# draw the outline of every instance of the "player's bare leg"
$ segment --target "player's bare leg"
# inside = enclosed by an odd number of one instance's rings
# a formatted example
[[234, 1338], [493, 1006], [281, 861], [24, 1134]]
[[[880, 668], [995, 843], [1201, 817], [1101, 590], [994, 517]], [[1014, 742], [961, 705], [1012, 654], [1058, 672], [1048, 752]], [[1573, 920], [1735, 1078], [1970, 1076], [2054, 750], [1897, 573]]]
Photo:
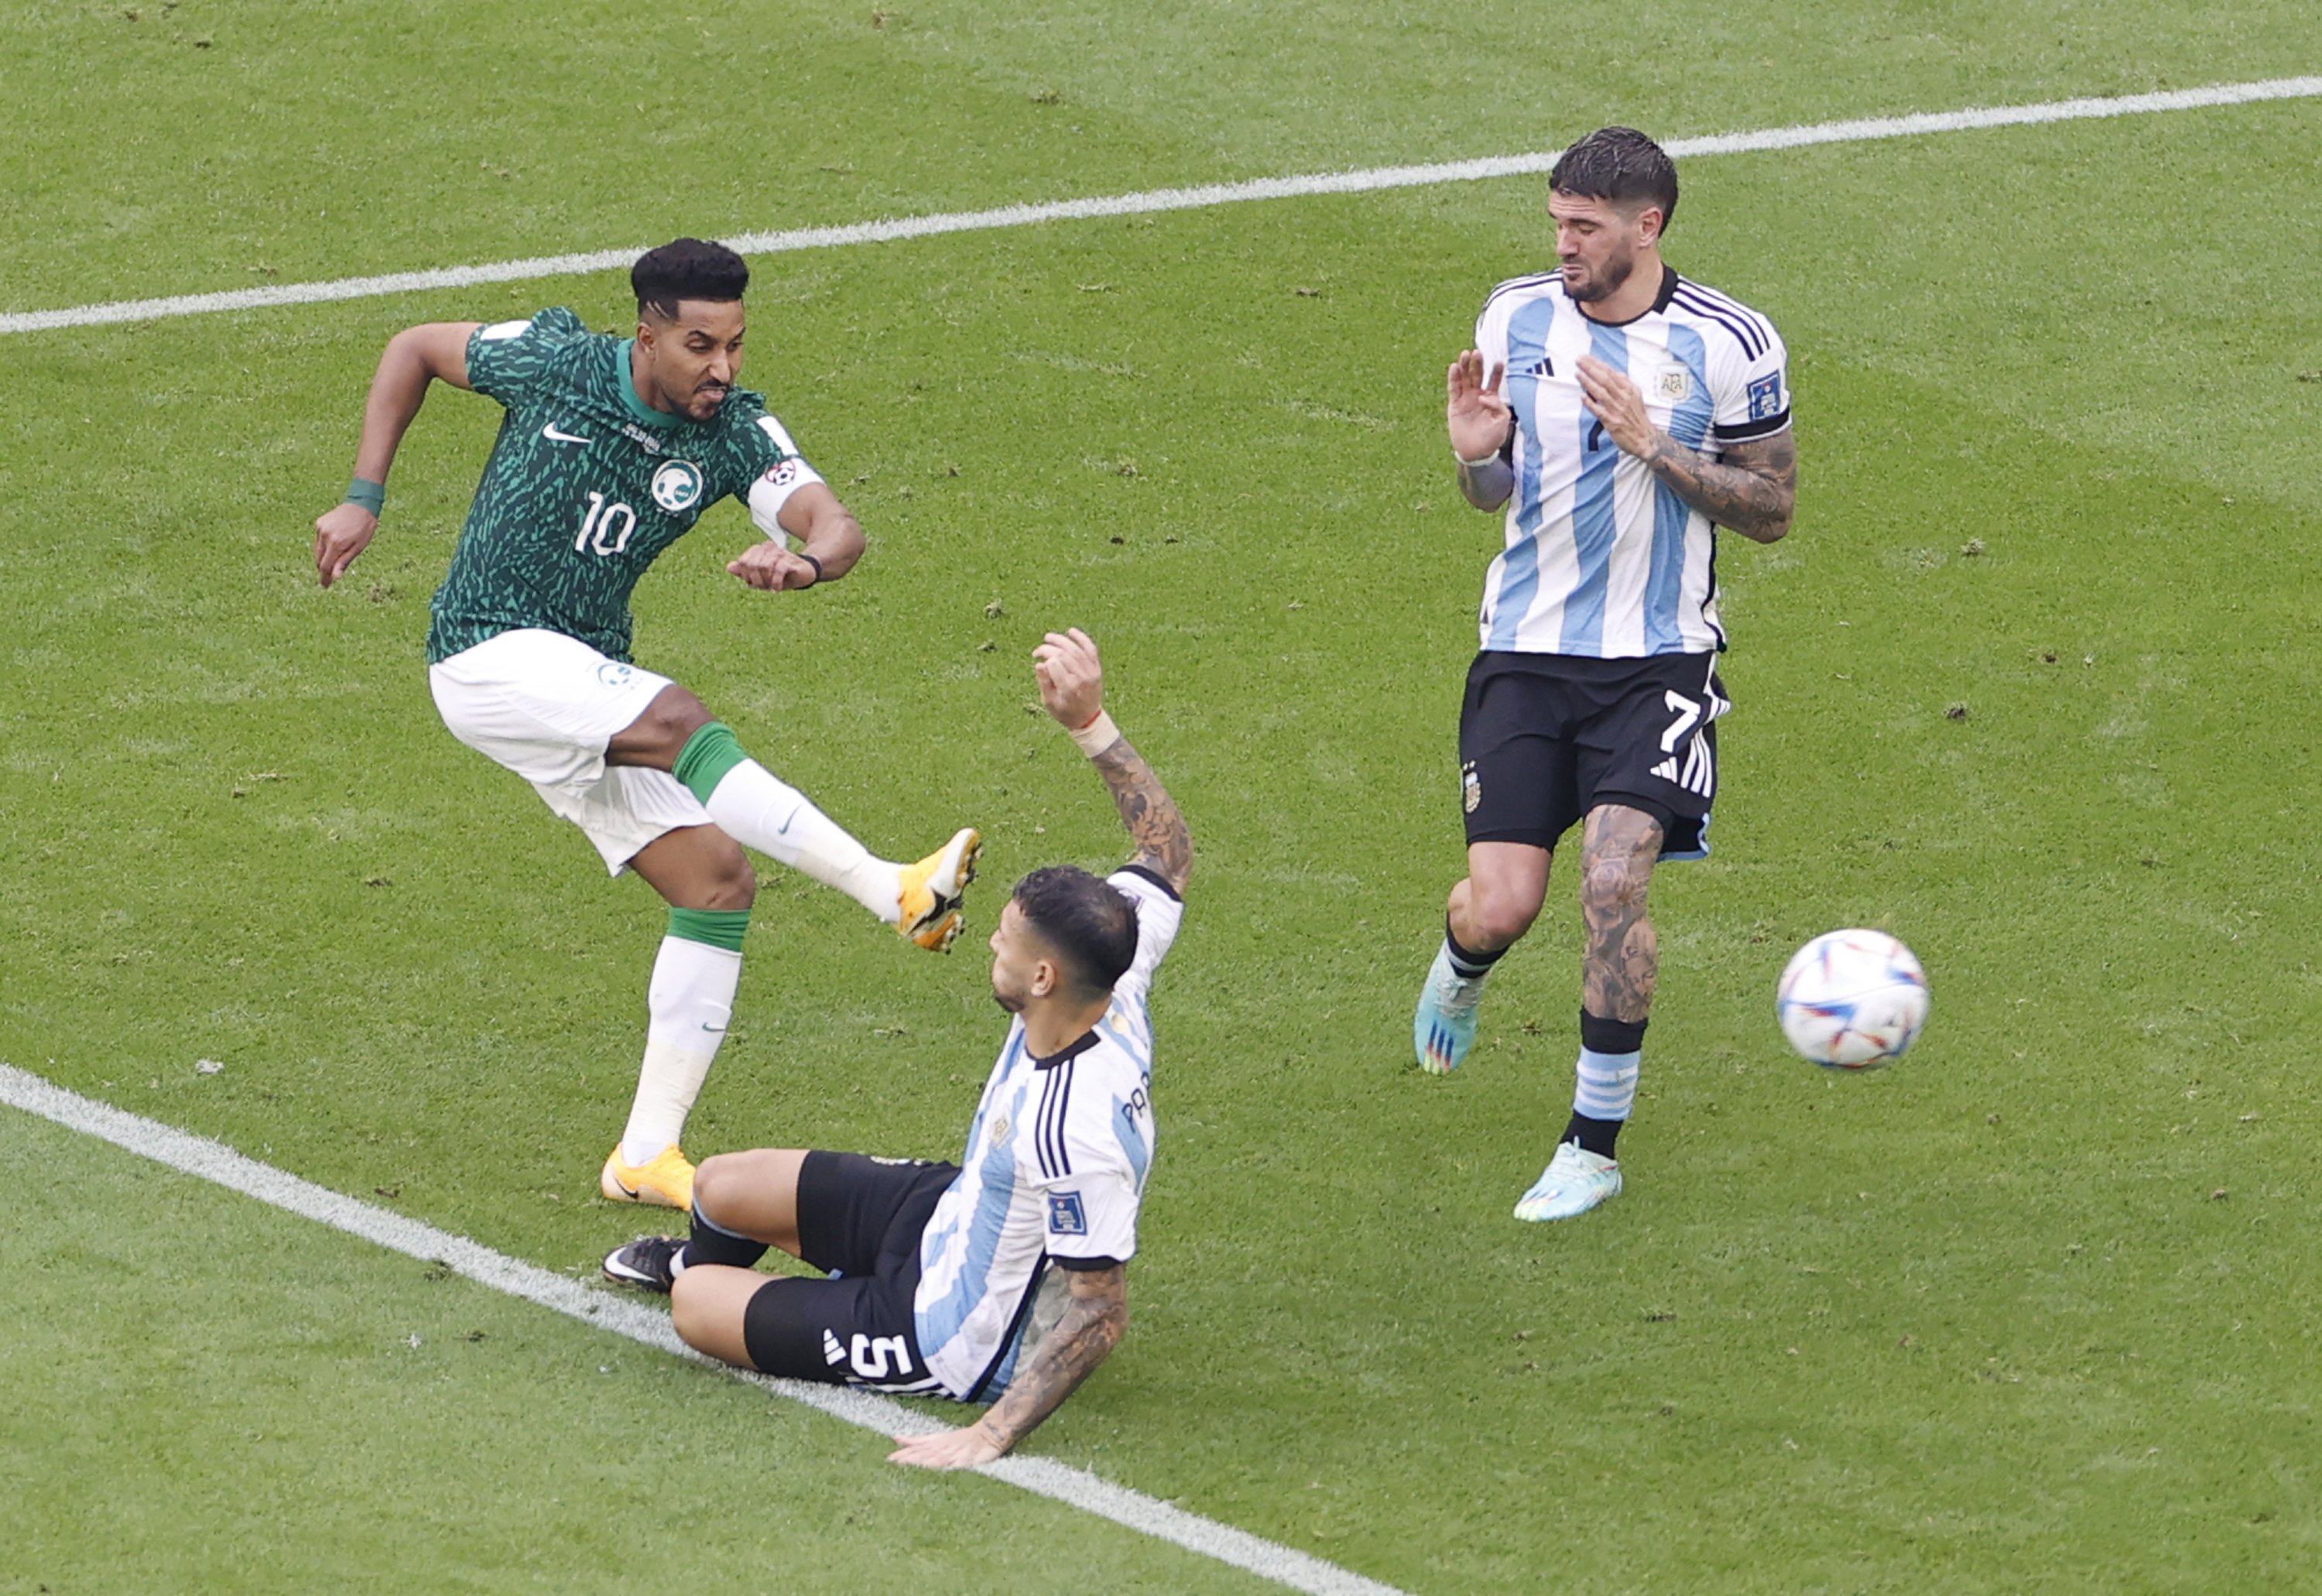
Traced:
[[937, 852], [910, 865], [877, 858], [794, 789], [745, 754], [733, 734], [691, 691], [673, 683], [663, 690], [638, 718], [611, 739], [606, 752], [607, 763], [667, 770], [690, 789], [724, 830], [741, 843], [848, 895], [910, 940], [936, 952], [947, 948], [964, 924], [958, 908], [965, 888], [974, 878], [981, 838], [973, 828], [962, 828]]
[[1446, 939], [1431, 966], [1414, 1016], [1414, 1049], [1422, 1069], [1442, 1074], [1458, 1066], [1473, 1045], [1484, 983], [1500, 955], [1523, 935], [1540, 912], [1552, 859], [1546, 848], [1508, 842], [1479, 842], [1469, 844], [1469, 875], [1453, 887], [1448, 906]]
[[1588, 937], [1583, 975], [1584, 1010], [1608, 1019], [1641, 1026], [1648, 1020], [1658, 972], [1658, 939], [1648, 913], [1648, 890], [1663, 841], [1662, 825], [1643, 811], [1618, 805], [1604, 805], [1591, 811], [1584, 824], [1582, 906]]
[[1640, 810], [1615, 804], [1592, 809], [1584, 824], [1582, 905], [1587, 939], [1584, 965], [1581, 1037], [1573, 1112], [1553, 1160], [1516, 1207], [1518, 1218], [1545, 1220], [1576, 1217], [1619, 1193], [1623, 1181], [1616, 1155], [1617, 1135], [1634, 1107], [1643, 1036], [1658, 972], [1658, 941], [1648, 914], [1648, 890], [1664, 835], [1660, 822]]
[[683, 1127], [728, 1027], [742, 963], [742, 950], [757, 883], [742, 847], [714, 825], [697, 825], [664, 833], [627, 862], [671, 906], [670, 923], [649, 984], [647, 1039], [633, 1106], [621, 1141], [606, 1160], [599, 1188], [608, 1199], [684, 1208], [691, 1206], [694, 1170], [680, 1146]]

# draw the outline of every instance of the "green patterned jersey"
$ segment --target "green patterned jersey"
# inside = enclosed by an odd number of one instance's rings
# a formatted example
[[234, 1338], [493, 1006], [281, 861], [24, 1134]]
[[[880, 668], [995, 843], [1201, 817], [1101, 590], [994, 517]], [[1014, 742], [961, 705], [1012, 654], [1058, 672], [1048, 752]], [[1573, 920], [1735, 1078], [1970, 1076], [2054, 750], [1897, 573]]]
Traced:
[[693, 525], [702, 510], [727, 496], [745, 497], [762, 477], [780, 484], [784, 470], [810, 472], [758, 394], [735, 389], [708, 423], [656, 411], [638, 398], [630, 377], [630, 340], [590, 333], [570, 310], [552, 307], [528, 320], [480, 327], [466, 349], [471, 386], [507, 410], [443, 582], [433, 599], [427, 658], [434, 663], [507, 630], [539, 627], [573, 637], [623, 662], [630, 660], [630, 593], [650, 564]]

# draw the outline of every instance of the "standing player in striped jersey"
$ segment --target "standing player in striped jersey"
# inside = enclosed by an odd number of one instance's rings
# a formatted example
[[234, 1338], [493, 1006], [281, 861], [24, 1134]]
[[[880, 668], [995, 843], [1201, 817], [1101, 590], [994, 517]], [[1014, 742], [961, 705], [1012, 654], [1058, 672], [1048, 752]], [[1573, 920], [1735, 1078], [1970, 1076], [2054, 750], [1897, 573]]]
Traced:
[[[711, 1157], [699, 1167], [690, 1239], [647, 1237], [615, 1251], [603, 1266], [611, 1279], [672, 1293], [674, 1327], [690, 1345], [727, 1362], [777, 1375], [993, 1403], [973, 1425], [900, 1440], [893, 1461], [931, 1467], [972, 1467], [997, 1457], [1047, 1417], [1111, 1352], [1128, 1325], [1125, 1265], [1136, 1251], [1138, 1207], [1153, 1154], [1151, 983], [1179, 928], [1193, 856], [1189, 831], [1165, 788], [1102, 707], [1102, 665], [1094, 644], [1079, 630], [1049, 635], [1034, 654], [1040, 698], [1102, 774], [1138, 850], [1131, 862], [1102, 880], [1068, 865], [1036, 871], [1019, 883], [992, 940], [993, 998], [1015, 1018], [970, 1127], [961, 1166], [785, 1148]], [[753, 1268], [771, 1245], [834, 1274], [830, 1280], [769, 1277]]]
[[1486, 578], [1479, 652], [1467, 676], [1458, 740], [1469, 873], [1449, 893], [1447, 932], [1417, 1004], [1413, 1039], [1422, 1068], [1448, 1072], [1470, 1051], [1488, 972], [1540, 912], [1554, 847], [1576, 820], [1582, 824], [1581, 896], [1586, 935], [1575, 1107], [1551, 1162], [1514, 1210], [1521, 1220], [1564, 1219], [1589, 1210], [1622, 1190], [1615, 1141], [1632, 1108], [1658, 961], [1646, 897], [1656, 860], [1702, 857], [1716, 781], [1714, 721], [1729, 708], [1714, 664], [1727, 643], [1716, 612], [1715, 550], [1719, 526], [1769, 543], [1788, 532], [1795, 506], [1796, 467], [1783, 343], [1764, 317], [1664, 265], [1659, 245], [1678, 200], [1674, 165], [1650, 139], [1629, 128], [1602, 128], [1564, 152], [1549, 183], [1559, 269], [1501, 284], [1486, 302], [1471, 348], [1449, 369], [1448, 427], [1463, 493], [1477, 509], [1504, 510], [1504, 546]]
[[728, 1026], [756, 884], [744, 844], [844, 892], [916, 944], [940, 952], [961, 931], [960, 894], [973, 876], [979, 837], [969, 828], [916, 865], [881, 860], [743, 750], [732, 731], [685, 687], [631, 663], [629, 594], [649, 566], [722, 497], [744, 499], [765, 540], [727, 566], [746, 586], [768, 592], [806, 589], [846, 575], [864, 552], [863, 531], [755, 394], [735, 387], [743, 352], [747, 264], [724, 246], [685, 238], [645, 253], [631, 271], [639, 322], [632, 340], [591, 333], [569, 309], [547, 309], [526, 321], [418, 324], [390, 339], [372, 384], [348, 500], [316, 520], [315, 559], [324, 588], [341, 578], [374, 536], [393, 457], [434, 380], [487, 395], [507, 411], [446, 577], [432, 603], [429, 685], [453, 734], [531, 783], [550, 808], [584, 832], [613, 875], [634, 868], [672, 907], [648, 990], [648, 1036], [630, 1117], [599, 1177], [606, 1198], [688, 1208], [694, 1172], [678, 1140]]

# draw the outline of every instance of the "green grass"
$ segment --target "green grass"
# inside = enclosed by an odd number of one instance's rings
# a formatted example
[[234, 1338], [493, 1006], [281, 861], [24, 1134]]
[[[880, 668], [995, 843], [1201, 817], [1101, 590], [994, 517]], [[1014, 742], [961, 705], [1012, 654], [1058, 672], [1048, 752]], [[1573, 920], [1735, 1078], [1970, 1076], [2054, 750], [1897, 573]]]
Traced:
[[[1068, 1543], [1107, 1569], [1107, 1585], [1151, 1591], [1268, 1589], [1170, 1546], [1000, 1484], [862, 1467], [865, 1437], [702, 1367], [668, 1357], [13, 1112], [0, 1121], [0, 1149], [15, 1167], [42, 1170], [0, 1246], [0, 1374], [12, 1396], [0, 1418], [0, 1482], [12, 1506], [0, 1591], [568, 1591], [636, 1578], [682, 1588], [1069, 1591], [1085, 1588], [1051, 1548]], [[1019, 1528], [993, 1536], [995, 1513]]]
[[[1772, 315], [1792, 346], [1805, 488], [1790, 541], [1725, 551], [1732, 692], [1714, 858], [1657, 884], [1665, 971], [1620, 1203], [1545, 1233], [1507, 1219], [1568, 1104], [1579, 942], [1568, 881], [1495, 983], [1470, 1067], [1439, 1082], [1408, 1066], [1408, 1007], [1459, 863], [1452, 721], [1493, 523], [1461, 507], [1441, 461], [1440, 376], [1487, 287], [1540, 256], [1536, 182], [1332, 198], [784, 257], [759, 267], [751, 370], [871, 532], [862, 572], [825, 592], [768, 601], [721, 575], [747, 523], [719, 512], [641, 591], [639, 658], [701, 690], [760, 754], [882, 850], [917, 853], [964, 817], [988, 830], [990, 880], [1120, 850], [1102, 789], [1034, 713], [1024, 657], [1047, 626], [1079, 621], [1105, 643], [1119, 718], [1184, 801], [1202, 854], [1186, 931], [1157, 993], [1163, 1133], [1124, 1348], [1031, 1447], [1412, 1591], [2211, 1591], [2301, 1586], [2317, 1547], [2312, 1104], [2311, 588], [2322, 498], [2322, 268], [2294, 200], [2322, 181], [2311, 103], [1690, 162], [1672, 259]], [[369, 367], [395, 326], [566, 303], [608, 327], [626, 309], [603, 278], [15, 339], [0, 425], [0, 1058], [551, 1267], [579, 1272], [637, 1223], [593, 1194], [632, 1082], [654, 900], [435, 722], [418, 641], [497, 408], [439, 392], [404, 450], [382, 537], [339, 591], [313, 588], [305, 527], [343, 485]], [[580, 7], [552, 36], [500, 12], [279, 7], [266, 27], [194, 0], [167, 16], [44, 5], [2, 25], [43, 71], [102, 60], [148, 108], [114, 160], [96, 103], [62, 105], [0, 158], [50, 249], [0, 263], [10, 308], [288, 278], [1281, 170], [1540, 148], [1614, 114], [1669, 133], [2315, 70], [2299, 8], [1823, 8], [1745, 38], [1736, 13], [1665, 7], [1649, 67], [1551, 58], [1537, 81], [1485, 69], [1499, 50], [1578, 36], [1568, 19], [1348, 8], [1291, 27], [1225, 6], [1145, 22], [994, 8], [754, 14], [645, 50], [613, 8]], [[900, 1479], [874, 1441], [662, 1359], [5, 1116], [8, 1151], [62, 1175], [5, 1260], [12, 1422], [69, 1436], [24, 1490], [50, 1573], [118, 1585], [141, 1553], [252, 1523], [282, 1556], [242, 1582], [312, 1583], [339, 1523], [482, 1527], [378, 1539], [380, 1583], [572, 1584], [635, 1543], [707, 1579], [754, 1579], [742, 1553], [830, 1560], [831, 1582], [983, 1588], [1095, 1564], [1104, 1583], [1244, 1589], [1239, 1577], [988, 1483]], [[951, 1155], [1001, 1031], [976, 953], [925, 960], [825, 892], [769, 871], [734, 1033], [689, 1137], [697, 1152], [771, 1140]], [[1936, 1011], [1920, 1049], [1882, 1078], [1833, 1080], [1787, 1056], [1770, 1017], [1773, 977], [1809, 934], [1885, 924], [1927, 961]], [[601, 130], [643, 79], [658, 183]], [[750, 1482], [732, 1542], [680, 1534], [734, 1477]], [[684, 1444], [637, 1475], [622, 1445], [676, 1424]], [[299, 1260], [270, 1279], [206, 1262], [250, 1245]], [[489, 90], [447, 105], [398, 50]], [[156, 1302], [188, 1362], [151, 1367]], [[1056, 1540], [1079, 1564], [977, 1548]], [[259, 109], [196, 137], [206, 107]]]

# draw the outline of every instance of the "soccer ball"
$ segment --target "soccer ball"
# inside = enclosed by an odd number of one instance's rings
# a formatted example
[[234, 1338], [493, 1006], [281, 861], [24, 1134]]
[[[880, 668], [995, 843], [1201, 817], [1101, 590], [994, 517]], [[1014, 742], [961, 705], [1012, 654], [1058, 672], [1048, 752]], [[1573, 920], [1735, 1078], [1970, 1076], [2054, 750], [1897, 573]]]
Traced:
[[1804, 1058], [1827, 1068], [1854, 1070], [1881, 1068], [1903, 1054], [1918, 1036], [1929, 1015], [1930, 995], [1925, 975], [1916, 957], [1897, 939], [1875, 930], [1844, 928], [1810, 940], [1788, 962], [1778, 987], [1778, 1017], [1785, 1035]]

